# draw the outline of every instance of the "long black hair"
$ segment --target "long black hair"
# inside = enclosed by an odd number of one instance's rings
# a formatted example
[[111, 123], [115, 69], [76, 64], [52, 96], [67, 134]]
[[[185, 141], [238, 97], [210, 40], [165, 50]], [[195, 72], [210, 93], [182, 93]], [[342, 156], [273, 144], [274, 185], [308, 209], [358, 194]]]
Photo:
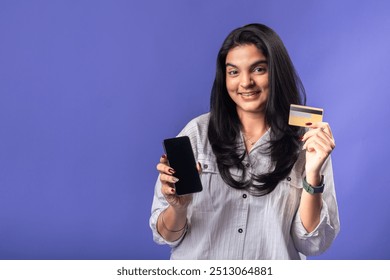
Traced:
[[[298, 157], [301, 145], [299, 138], [303, 133], [301, 128], [288, 125], [288, 119], [290, 104], [305, 104], [306, 100], [305, 92], [300, 79], [295, 70], [284, 44], [276, 33], [270, 28], [262, 24], [249, 24], [234, 30], [227, 36], [218, 54], [217, 61], [216, 74], [211, 93], [210, 108], [210, 118], [208, 130], [208, 137], [215, 155], [219, 171], [223, 179], [229, 186], [239, 189], [247, 189], [252, 195], [263, 196], [273, 191], [280, 181], [287, 177]], [[270, 127], [270, 133], [269, 152], [271, 157], [272, 167], [268, 174], [251, 174], [250, 180], [245, 180], [246, 170], [243, 163], [246, 153], [243, 143], [238, 142], [242, 126], [238, 117], [235, 104], [228, 94], [226, 86], [226, 58], [229, 51], [236, 46], [254, 44], [266, 57], [268, 65], [269, 93], [266, 106], [265, 121]], [[242, 172], [239, 180], [235, 179], [230, 172], [231, 168], [237, 168]]]

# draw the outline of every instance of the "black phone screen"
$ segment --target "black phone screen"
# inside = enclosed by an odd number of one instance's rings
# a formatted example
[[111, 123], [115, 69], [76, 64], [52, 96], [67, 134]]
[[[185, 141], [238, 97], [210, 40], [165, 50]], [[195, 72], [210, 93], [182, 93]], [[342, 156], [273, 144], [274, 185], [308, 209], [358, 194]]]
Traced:
[[180, 180], [175, 184], [176, 194], [181, 195], [193, 193], [202, 191], [202, 186], [197, 167], [190, 140], [188, 136], [183, 136], [179, 137], [166, 139], [162, 142], [168, 159], [169, 164], [175, 171], [174, 176]]

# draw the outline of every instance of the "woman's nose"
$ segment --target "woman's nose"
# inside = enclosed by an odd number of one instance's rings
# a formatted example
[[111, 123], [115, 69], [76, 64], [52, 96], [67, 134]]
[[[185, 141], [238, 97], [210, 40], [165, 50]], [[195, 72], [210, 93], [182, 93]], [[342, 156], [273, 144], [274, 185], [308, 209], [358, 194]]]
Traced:
[[240, 85], [244, 88], [248, 88], [254, 85], [254, 82], [250, 75], [245, 74], [247, 75], [242, 75], [241, 82], [240, 80]]

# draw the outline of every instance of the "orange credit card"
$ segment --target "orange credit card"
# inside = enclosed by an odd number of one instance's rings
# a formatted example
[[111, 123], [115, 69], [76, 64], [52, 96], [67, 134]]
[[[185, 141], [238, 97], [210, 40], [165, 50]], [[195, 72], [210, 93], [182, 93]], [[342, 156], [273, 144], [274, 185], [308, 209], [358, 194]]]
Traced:
[[296, 126], [307, 127], [306, 123], [309, 123], [322, 122], [323, 116], [323, 109], [313, 107], [298, 105], [291, 104], [290, 107], [289, 120], [288, 124]]

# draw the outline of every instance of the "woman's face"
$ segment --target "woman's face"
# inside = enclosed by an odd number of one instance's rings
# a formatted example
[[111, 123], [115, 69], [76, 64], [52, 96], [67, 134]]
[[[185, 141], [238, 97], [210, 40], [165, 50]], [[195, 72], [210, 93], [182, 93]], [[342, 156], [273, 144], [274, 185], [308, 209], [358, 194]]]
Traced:
[[268, 65], [266, 57], [263, 54], [255, 45], [250, 44], [248, 45], [241, 45], [231, 49], [228, 53], [226, 59], [226, 85], [228, 93], [236, 105], [238, 115], [240, 116], [247, 113], [256, 114], [264, 114], [265, 110], [265, 107], [269, 93], [268, 70]]

